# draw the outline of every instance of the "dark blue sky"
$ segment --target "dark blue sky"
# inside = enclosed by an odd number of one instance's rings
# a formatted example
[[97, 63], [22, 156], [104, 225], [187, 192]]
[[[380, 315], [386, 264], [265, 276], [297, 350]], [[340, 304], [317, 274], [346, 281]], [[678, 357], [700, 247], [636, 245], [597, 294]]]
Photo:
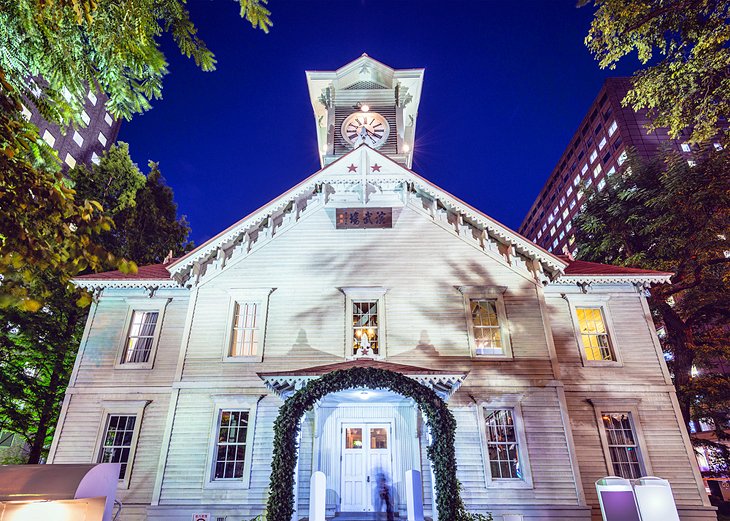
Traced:
[[151, 111], [123, 124], [118, 138], [129, 143], [133, 158], [142, 167], [149, 160], [159, 161], [163, 175], [174, 190], [181, 214], [187, 215], [192, 227], [191, 238], [199, 244], [319, 169], [315, 128], [304, 72], [308, 69], [333, 70], [365, 53], [394, 68], [426, 68], [416, 134], [413, 170], [516, 230], [606, 77], [631, 74], [635, 61], [616, 71], [601, 71], [583, 43], [592, 15], [592, 7], [577, 9], [574, 0], [471, 1], [269, 0], [274, 26], [268, 35], [253, 29], [238, 16], [238, 4], [232, 0], [191, 0], [189, 6], [200, 35], [218, 57], [217, 71], [204, 73], [167, 41], [164, 47], [171, 69], [164, 83], [163, 97]]

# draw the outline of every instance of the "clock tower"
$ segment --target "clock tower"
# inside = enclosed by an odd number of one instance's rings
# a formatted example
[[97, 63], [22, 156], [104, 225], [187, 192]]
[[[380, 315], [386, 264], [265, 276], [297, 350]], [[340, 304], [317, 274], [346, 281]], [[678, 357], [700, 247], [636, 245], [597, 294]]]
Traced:
[[424, 69], [393, 69], [364, 54], [357, 59], [334, 71], [306, 71], [310, 97], [314, 111], [320, 160], [323, 167], [357, 147], [365, 145], [377, 150], [406, 167], [411, 169], [415, 130], [422, 85]]

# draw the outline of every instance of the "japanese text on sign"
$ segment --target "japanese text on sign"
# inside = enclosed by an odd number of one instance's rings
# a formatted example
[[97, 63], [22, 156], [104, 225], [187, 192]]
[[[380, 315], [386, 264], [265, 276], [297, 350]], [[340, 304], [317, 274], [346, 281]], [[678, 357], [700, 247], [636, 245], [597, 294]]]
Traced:
[[392, 228], [392, 208], [338, 208], [336, 211], [336, 229], [366, 228]]

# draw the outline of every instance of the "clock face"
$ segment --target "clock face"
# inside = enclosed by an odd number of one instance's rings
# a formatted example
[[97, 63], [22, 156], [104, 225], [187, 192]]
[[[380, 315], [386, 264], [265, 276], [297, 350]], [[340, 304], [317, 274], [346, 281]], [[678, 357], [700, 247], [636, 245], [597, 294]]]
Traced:
[[373, 112], [357, 112], [348, 116], [344, 121], [341, 128], [341, 132], [343, 137], [347, 142], [355, 147], [361, 144], [366, 144], [373, 148], [380, 148], [385, 142], [389, 136], [390, 128], [386, 119], [380, 114]]

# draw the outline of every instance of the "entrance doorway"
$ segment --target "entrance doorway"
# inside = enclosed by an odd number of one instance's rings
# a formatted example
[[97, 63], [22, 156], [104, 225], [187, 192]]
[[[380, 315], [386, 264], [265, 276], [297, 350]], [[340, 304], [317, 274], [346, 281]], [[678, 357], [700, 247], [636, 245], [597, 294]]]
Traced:
[[385, 476], [389, 485], [392, 486], [391, 457], [391, 429], [390, 424], [377, 423], [343, 423], [342, 429], [341, 488], [341, 512], [375, 512], [378, 481], [380, 473]]

